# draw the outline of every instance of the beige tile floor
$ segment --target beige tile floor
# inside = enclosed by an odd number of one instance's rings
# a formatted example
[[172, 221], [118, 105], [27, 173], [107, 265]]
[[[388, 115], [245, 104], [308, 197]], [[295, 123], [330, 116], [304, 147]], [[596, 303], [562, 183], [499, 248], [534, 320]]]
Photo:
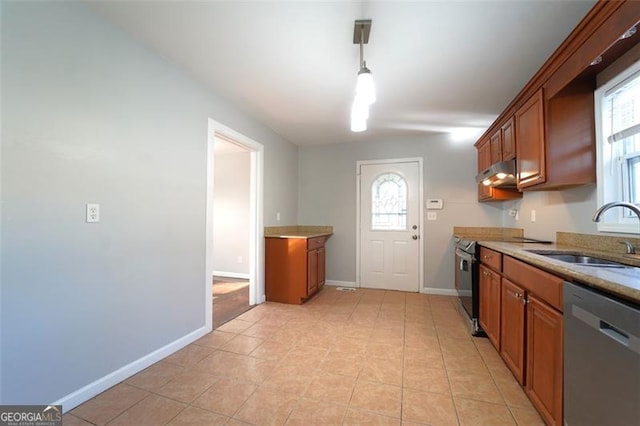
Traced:
[[541, 419], [487, 338], [471, 338], [455, 306], [455, 298], [401, 292], [366, 290], [343, 292], [327, 286], [317, 296], [302, 306], [267, 303], [258, 306], [172, 355], [74, 409], [64, 416], [64, 425], [110, 424], [125, 425], [246, 425], [401, 425], [543, 425]]

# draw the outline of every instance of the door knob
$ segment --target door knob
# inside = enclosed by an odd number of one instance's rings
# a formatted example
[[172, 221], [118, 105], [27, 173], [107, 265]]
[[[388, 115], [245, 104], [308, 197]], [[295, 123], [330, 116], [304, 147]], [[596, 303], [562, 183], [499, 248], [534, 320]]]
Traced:
[[413, 225], [412, 228], [412, 229], [416, 230], [417, 229], [417, 225]]
[[413, 235], [412, 238], [413, 240], [417, 240], [418, 239], [418, 235]]

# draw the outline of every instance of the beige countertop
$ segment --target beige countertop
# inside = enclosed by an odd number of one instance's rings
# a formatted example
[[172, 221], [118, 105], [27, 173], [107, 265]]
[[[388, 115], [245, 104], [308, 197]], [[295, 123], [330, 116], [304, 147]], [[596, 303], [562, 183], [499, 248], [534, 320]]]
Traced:
[[305, 226], [295, 225], [293, 226], [269, 227], [265, 227], [265, 238], [297, 238], [306, 239], [325, 236], [331, 236], [333, 233], [333, 226]]
[[[640, 257], [632, 258], [621, 254], [604, 251], [600, 251], [572, 245], [557, 244], [516, 243], [500, 241], [490, 241], [479, 240], [479, 244], [548, 271], [569, 280], [578, 282], [631, 301], [640, 304]], [[587, 266], [569, 263], [547, 257], [543, 255], [530, 252], [530, 250], [549, 251], [559, 251], [583, 254], [610, 260], [638, 267], [624, 268], [611, 268]]]

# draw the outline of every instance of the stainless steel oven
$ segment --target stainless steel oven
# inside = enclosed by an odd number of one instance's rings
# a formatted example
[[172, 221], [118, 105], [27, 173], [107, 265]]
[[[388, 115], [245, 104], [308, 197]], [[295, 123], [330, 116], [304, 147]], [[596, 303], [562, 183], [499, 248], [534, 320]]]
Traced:
[[455, 278], [455, 285], [458, 295], [459, 303], [459, 307], [462, 314], [468, 321], [472, 335], [477, 336], [483, 336], [485, 335], [479, 324], [479, 273], [478, 269], [479, 259], [478, 253], [479, 247], [475, 241], [455, 238], [455, 263], [456, 267]]

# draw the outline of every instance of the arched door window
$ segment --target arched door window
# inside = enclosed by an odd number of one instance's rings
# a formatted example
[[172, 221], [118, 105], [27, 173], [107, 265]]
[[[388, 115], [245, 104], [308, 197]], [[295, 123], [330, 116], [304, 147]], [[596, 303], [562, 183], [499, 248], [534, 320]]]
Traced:
[[371, 230], [407, 230], [407, 183], [401, 176], [395, 173], [386, 173], [377, 177], [372, 184], [371, 191], [372, 195], [371, 222]]

